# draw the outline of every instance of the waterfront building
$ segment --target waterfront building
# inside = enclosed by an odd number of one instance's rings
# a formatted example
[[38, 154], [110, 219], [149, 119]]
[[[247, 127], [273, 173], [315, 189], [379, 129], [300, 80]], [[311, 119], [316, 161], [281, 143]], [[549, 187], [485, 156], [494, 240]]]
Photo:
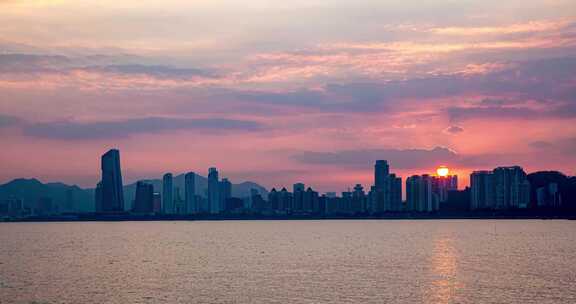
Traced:
[[100, 191], [99, 195], [101, 195], [98, 208], [100, 209], [99, 212], [124, 212], [124, 199], [119, 150], [115, 149], [111, 149], [101, 157], [101, 165], [102, 177]]

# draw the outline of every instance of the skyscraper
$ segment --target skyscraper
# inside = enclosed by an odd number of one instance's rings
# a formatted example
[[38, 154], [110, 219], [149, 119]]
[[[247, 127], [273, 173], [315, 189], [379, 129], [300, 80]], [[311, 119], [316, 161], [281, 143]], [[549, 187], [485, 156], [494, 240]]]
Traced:
[[162, 212], [161, 195], [160, 193], [156, 192], [154, 193], [153, 194], [153, 212], [157, 214]]
[[494, 177], [492, 171], [474, 171], [470, 176], [470, 186], [471, 190], [470, 207], [471, 210], [484, 209], [493, 209], [495, 206], [495, 188]]
[[101, 212], [120, 212], [124, 211], [124, 200], [119, 151], [116, 149], [112, 149], [101, 156], [101, 168], [102, 172], [101, 191]]
[[366, 209], [366, 196], [363, 188], [361, 184], [356, 184], [352, 193], [352, 201], [351, 212], [356, 213], [364, 212]]
[[163, 177], [162, 202], [163, 212], [166, 214], [174, 214], [175, 212], [175, 208], [173, 196], [173, 175], [170, 173], [166, 173]]
[[437, 196], [439, 203], [445, 202], [448, 197], [448, 191], [457, 190], [458, 188], [457, 175], [447, 175], [445, 176], [433, 176], [433, 193]]
[[232, 185], [230, 181], [226, 178], [223, 178], [220, 183], [220, 194], [221, 206], [221, 210], [222, 210], [224, 205], [223, 205], [226, 200], [232, 197]]
[[303, 201], [305, 188], [305, 184], [301, 183], [295, 183], [293, 186], [293, 209], [296, 211], [302, 211], [303, 209]]
[[522, 208], [527, 208], [530, 197], [530, 185], [527, 179], [527, 175], [521, 167], [517, 166], [512, 166], [510, 167], [499, 167], [493, 170], [496, 194], [495, 197], [496, 208], [499, 209]]
[[401, 179], [394, 174], [390, 174], [388, 161], [384, 160], [377, 160], [374, 167], [374, 184], [369, 193], [367, 208], [370, 213], [377, 213], [393, 211], [400, 211], [402, 202], [402, 194]]
[[279, 201], [280, 197], [279, 196], [279, 192], [274, 188], [272, 188], [268, 195], [268, 199], [269, 207], [273, 212], [278, 210]]
[[431, 212], [436, 211], [438, 207], [437, 202], [435, 202], [434, 197], [432, 190], [432, 176], [426, 175], [414, 175], [406, 179], [406, 194], [407, 200], [408, 210], [412, 211], [421, 212]]
[[394, 174], [390, 174], [390, 198], [391, 202], [390, 207], [390, 211], [398, 212], [403, 210], [402, 201], [402, 181], [401, 177], [398, 177]]
[[174, 207], [174, 214], [178, 214], [181, 215], [186, 213], [186, 211], [185, 200], [181, 198], [180, 193], [180, 189], [179, 187], [175, 187], [174, 198], [173, 197]]
[[196, 199], [195, 176], [195, 172], [190, 172], [185, 175], [185, 198], [186, 212], [188, 213], [195, 214], [200, 212], [199, 203]]
[[383, 189], [386, 187], [386, 183], [389, 175], [389, 165], [387, 160], [377, 160], [374, 167], [375, 168], [374, 175], [374, 185], [378, 188]]
[[136, 191], [133, 209], [133, 212], [138, 213], [152, 213], [154, 210], [154, 192], [153, 185], [142, 181], [138, 181], [136, 185]]
[[280, 192], [279, 193], [279, 204], [278, 209], [283, 212], [288, 213], [292, 210], [292, 193], [288, 192], [286, 188], [282, 188]]
[[318, 192], [315, 191], [310, 187], [309, 186], [305, 192], [303, 192], [303, 211], [309, 213], [317, 213], [319, 210], [318, 200], [319, 196], [318, 197]]
[[524, 171], [520, 166], [511, 166], [509, 167], [500, 167], [496, 168], [492, 171], [476, 171], [472, 173], [470, 178], [471, 190], [471, 209], [499, 209], [504, 210], [518, 208], [527, 208], [530, 200], [530, 184]]
[[208, 202], [210, 207], [209, 212], [213, 214], [217, 214], [221, 212], [220, 195], [220, 189], [218, 172], [216, 168], [210, 167], [208, 174]]

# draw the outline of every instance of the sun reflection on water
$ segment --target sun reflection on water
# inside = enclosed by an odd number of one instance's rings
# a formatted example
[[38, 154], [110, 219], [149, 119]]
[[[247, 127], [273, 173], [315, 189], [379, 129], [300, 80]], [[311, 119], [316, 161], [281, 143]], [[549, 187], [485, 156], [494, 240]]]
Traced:
[[430, 283], [427, 291], [426, 292], [426, 302], [438, 304], [443, 303], [457, 303], [457, 291], [463, 287], [462, 283], [458, 281], [458, 253], [454, 245], [454, 239], [447, 237], [434, 240], [433, 253], [431, 260], [430, 277]]

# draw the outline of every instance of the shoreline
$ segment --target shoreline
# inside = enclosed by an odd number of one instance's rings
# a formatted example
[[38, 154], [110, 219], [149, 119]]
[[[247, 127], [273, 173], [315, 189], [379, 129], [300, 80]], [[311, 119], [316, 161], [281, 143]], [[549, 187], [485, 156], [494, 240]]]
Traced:
[[186, 215], [178, 216], [154, 215], [135, 215], [115, 214], [106, 215], [84, 214], [82, 215], [70, 215], [37, 217], [19, 218], [8, 218], [0, 219], [0, 223], [13, 222], [112, 222], [135, 221], [260, 221], [292, 221], [313, 220], [317, 221], [328, 220], [434, 220], [576, 220], [576, 215], [572, 214], [544, 214], [540, 215], [530, 214], [493, 214], [492, 215], [482, 214], [395, 214], [371, 216], [367, 215], [349, 216], [343, 215], [321, 216], [314, 216], [310, 215], [302, 216], [242, 215], [227, 215], [211, 216], [207, 215], [197, 216]]

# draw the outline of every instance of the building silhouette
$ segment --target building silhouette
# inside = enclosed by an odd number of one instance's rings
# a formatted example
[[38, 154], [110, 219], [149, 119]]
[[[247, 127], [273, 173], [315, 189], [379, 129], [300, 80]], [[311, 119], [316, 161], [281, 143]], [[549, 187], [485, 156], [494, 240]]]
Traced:
[[438, 201], [440, 204], [447, 201], [448, 197], [448, 192], [453, 191], [458, 189], [458, 182], [457, 175], [448, 175], [446, 176], [433, 176], [433, 192], [437, 197]]
[[163, 177], [162, 198], [162, 202], [163, 212], [166, 214], [174, 214], [175, 212], [175, 207], [173, 193], [174, 193], [173, 184], [173, 177], [172, 173], [166, 173]]
[[303, 200], [305, 189], [305, 184], [303, 183], [297, 183], [293, 184], [293, 211], [296, 212], [302, 212], [303, 210]]
[[474, 171], [471, 175], [470, 179], [471, 193], [471, 210], [484, 209], [489, 209], [504, 210], [522, 208], [527, 208], [530, 201], [530, 184], [526, 174], [522, 168], [518, 166], [511, 166], [507, 167], [498, 167], [491, 171]]
[[224, 211], [226, 209], [225, 205], [226, 201], [232, 197], [232, 185], [230, 181], [226, 178], [223, 178], [219, 183], [219, 195], [218, 200], [219, 198], [219, 204], [220, 212]]
[[493, 176], [492, 171], [484, 171], [474, 171], [470, 176], [470, 190], [471, 194], [470, 201], [470, 210], [487, 209], [495, 209], [495, 182]]
[[221, 212], [223, 208], [222, 207], [220, 197], [220, 188], [218, 172], [215, 167], [210, 167], [208, 174], [208, 195], [209, 213], [213, 214], [217, 214]]
[[136, 185], [136, 191], [135, 198], [133, 206], [133, 213], [149, 214], [154, 212], [154, 192], [153, 185], [142, 181], [138, 181]]
[[509, 167], [497, 167], [493, 172], [495, 181], [496, 193], [496, 209], [504, 209], [527, 208], [528, 206], [530, 195], [530, 186], [526, 174], [522, 168], [518, 166], [513, 166]]
[[433, 194], [432, 188], [433, 180], [432, 176], [425, 174], [423, 175], [415, 175], [411, 176], [406, 179], [406, 189], [407, 207], [409, 211], [420, 212], [433, 212], [438, 210], [438, 203]]
[[193, 172], [189, 172], [185, 174], [185, 186], [184, 184], [185, 192], [185, 197], [186, 213], [192, 214], [196, 214], [200, 212], [199, 200], [196, 199], [196, 185], [195, 187], [196, 174]]
[[319, 202], [318, 200], [319, 196], [318, 192], [315, 191], [310, 187], [309, 186], [303, 194], [303, 211], [306, 213], [317, 213], [319, 209]]
[[353, 187], [352, 198], [350, 208], [350, 212], [354, 214], [361, 213], [365, 212], [367, 209], [367, 197], [363, 187], [361, 184], [356, 184], [354, 188]]
[[97, 197], [99, 201], [97, 205], [98, 209], [98, 212], [124, 212], [124, 199], [119, 150], [115, 149], [111, 149], [101, 157], [101, 163], [102, 177], [100, 189], [100, 197]]
[[374, 167], [374, 185], [372, 186], [368, 195], [368, 201], [366, 209], [370, 213], [375, 214], [385, 212], [398, 211], [402, 211], [402, 182], [400, 177], [398, 177], [394, 174], [390, 174], [388, 161], [384, 160], [377, 160]]
[[153, 211], [155, 214], [159, 214], [162, 213], [162, 207], [161, 198], [161, 194], [157, 192], [154, 192], [153, 195]]
[[179, 187], [175, 187], [174, 198], [173, 200], [174, 204], [174, 214], [182, 215], [187, 214], [186, 205], [186, 204], [185, 200], [181, 197], [180, 193], [180, 189]]
[[536, 189], [536, 206], [539, 208], [558, 208], [562, 206], [562, 198], [561, 194], [559, 190], [560, 189], [558, 183], [550, 183], [545, 186], [540, 187]]

